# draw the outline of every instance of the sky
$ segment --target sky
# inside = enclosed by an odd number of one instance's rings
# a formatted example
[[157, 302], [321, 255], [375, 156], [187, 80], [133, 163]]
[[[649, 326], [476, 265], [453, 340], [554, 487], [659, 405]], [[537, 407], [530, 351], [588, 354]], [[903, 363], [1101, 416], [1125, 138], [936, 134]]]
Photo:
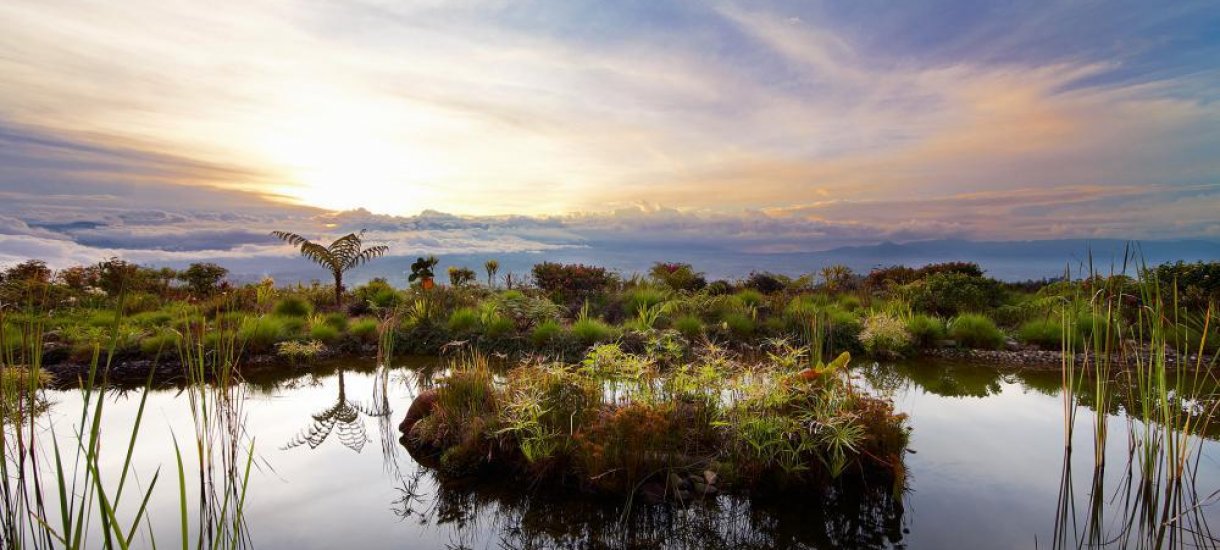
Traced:
[[939, 239], [1006, 240], [1084, 238], [1220, 240], [1220, 6], [1213, 2], [929, 2], [441, 1], [216, 0], [212, 2], [13, 0], [0, 3], [0, 264], [35, 256], [61, 267], [116, 255], [147, 263], [292, 256], [267, 233], [279, 228], [321, 238], [363, 229], [401, 255], [551, 251], [613, 243], [715, 244], [730, 253], [792, 253], [882, 242]]

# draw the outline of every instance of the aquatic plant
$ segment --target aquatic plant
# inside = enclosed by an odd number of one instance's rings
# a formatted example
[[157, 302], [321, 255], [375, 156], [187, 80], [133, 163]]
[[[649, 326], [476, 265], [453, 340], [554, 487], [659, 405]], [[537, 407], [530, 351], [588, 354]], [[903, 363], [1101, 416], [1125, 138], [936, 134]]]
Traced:
[[299, 234], [282, 231], [273, 231], [272, 235], [298, 248], [302, 256], [330, 270], [334, 281], [334, 302], [336, 306], [342, 305], [343, 291], [342, 281], [344, 273], [383, 255], [388, 251], [388, 247], [383, 245], [364, 247], [363, 238], [365, 231], [351, 233], [337, 239], [327, 246], [313, 242]]

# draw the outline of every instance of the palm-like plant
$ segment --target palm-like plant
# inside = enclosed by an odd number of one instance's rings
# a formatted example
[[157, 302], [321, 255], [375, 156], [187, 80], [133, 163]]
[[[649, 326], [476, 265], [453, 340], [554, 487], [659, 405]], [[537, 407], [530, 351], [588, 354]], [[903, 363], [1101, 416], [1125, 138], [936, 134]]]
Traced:
[[351, 233], [337, 239], [328, 246], [313, 242], [299, 234], [282, 231], [273, 231], [272, 235], [294, 246], [298, 246], [302, 256], [330, 270], [334, 278], [336, 306], [342, 304], [342, 277], [345, 272], [385, 254], [388, 250], [387, 246], [381, 245], [364, 248], [363, 243], [364, 230], [359, 233]]

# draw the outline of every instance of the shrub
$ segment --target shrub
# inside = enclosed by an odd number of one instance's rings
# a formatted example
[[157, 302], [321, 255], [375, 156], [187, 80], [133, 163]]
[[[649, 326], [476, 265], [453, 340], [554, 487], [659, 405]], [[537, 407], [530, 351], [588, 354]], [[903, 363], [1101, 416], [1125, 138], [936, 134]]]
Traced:
[[573, 323], [571, 330], [572, 334], [576, 341], [584, 345], [590, 345], [598, 343], [609, 342], [615, 338], [615, 330], [601, 320], [592, 318], [582, 318]]
[[876, 313], [867, 318], [857, 339], [868, 353], [879, 356], [892, 356], [899, 355], [911, 345], [912, 339], [903, 322], [897, 318], [887, 313]]
[[565, 309], [543, 296], [531, 296], [517, 290], [507, 290], [493, 297], [491, 303], [495, 305], [496, 311], [510, 318], [519, 329], [523, 330], [546, 321], [558, 320]]
[[999, 330], [991, 319], [983, 315], [977, 314], [963, 314], [953, 320], [949, 328], [949, 336], [960, 345], [971, 348], [984, 349], [997, 349], [1001, 347], [1005, 340], [1003, 333]]
[[913, 344], [920, 348], [930, 348], [936, 345], [938, 341], [945, 339], [946, 335], [946, 329], [943, 321], [939, 318], [924, 314], [915, 314], [907, 322], [907, 330], [911, 336]]
[[309, 335], [311, 339], [327, 343], [332, 343], [338, 340], [341, 336], [341, 331], [329, 324], [325, 323], [319, 323], [314, 325], [310, 328]]
[[953, 274], [962, 275], [970, 277], [982, 277], [984, 272], [977, 263], [969, 262], [949, 262], [929, 264], [924, 266], [917, 271], [920, 278], [926, 278], [933, 275], [942, 274]]
[[451, 286], [460, 287], [465, 286], [474, 281], [476, 274], [472, 269], [464, 267], [450, 266], [447, 270]]
[[228, 269], [213, 263], [191, 263], [187, 269], [182, 271], [177, 274], [178, 279], [186, 283], [188, 289], [193, 296], [200, 297], [207, 297], [213, 295], [219, 287], [220, 283], [229, 273]]
[[602, 267], [587, 266], [580, 264], [561, 264], [549, 262], [544, 262], [533, 266], [532, 271], [535, 284], [540, 288], [561, 302], [603, 293], [612, 282], [612, 276]]
[[373, 343], [377, 341], [378, 337], [378, 321], [374, 319], [363, 318], [356, 320], [349, 325], [348, 331], [351, 336], [361, 342], [366, 343]]
[[461, 308], [452, 312], [448, 320], [448, 327], [451, 332], [457, 334], [466, 334], [474, 332], [478, 329], [480, 322], [480, 315], [478, 311], [472, 308]]
[[399, 304], [401, 300], [398, 291], [389, 282], [382, 278], [374, 278], [364, 285], [359, 286], [353, 291], [357, 302], [363, 305], [370, 305], [379, 308], [390, 308]]
[[658, 262], [653, 265], [649, 272], [653, 280], [676, 291], [699, 291], [708, 285], [703, 273], [695, 272], [692, 266], [687, 263], [668, 263]]
[[535, 346], [542, 347], [556, 342], [562, 334], [562, 327], [557, 320], [547, 320], [537, 325], [531, 333], [531, 341]]
[[310, 315], [313, 309], [311, 304], [306, 300], [297, 296], [288, 296], [277, 302], [273, 309], [273, 313], [280, 316], [293, 317], [306, 317]]
[[998, 305], [1003, 294], [996, 280], [958, 273], [939, 273], [928, 277], [923, 281], [912, 285], [912, 306], [918, 310], [944, 316], [951, 316], [969, 312], [979, 312]]
[[905, 285], [914, 282], [920, 278], [919, 272], [915, 269], [910, 267], [899, 265], [875, 268], [864, 278], [864, 283], [867, 288], [876, 289], [886, 289], [895, 286]]
[[733, 285], [727, 281], [720, 280], [710, 282], [704, 290], [710, 295], [715, 296], [720, 296], [730, 294], [733, 290]]
[[788, 277], [782, 275], [765, 272], [752, 272], [744, 283], [744, 286], [765, 294], [770, 294], [779, 292], [785, 289], [790, 281]]
[[703, 321], [698, 316], [692, 315], [685, 315], [675, 320], [673, 324], [673, 328], [690, 340], [694, 340], [702, 336], [704, 329]]

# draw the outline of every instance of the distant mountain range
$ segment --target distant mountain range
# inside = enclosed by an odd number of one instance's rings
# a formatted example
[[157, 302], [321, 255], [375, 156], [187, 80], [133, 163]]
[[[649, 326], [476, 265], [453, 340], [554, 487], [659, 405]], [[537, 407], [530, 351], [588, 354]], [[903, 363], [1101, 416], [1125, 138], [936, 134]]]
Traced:
[[[844, 264], [863, 274], [875, 267], [899, 264], [915, 266], [944, 261], [971, 261], [979, 263], [991, 276], [1005, 280], [1025, 280], [1062, 276], [1069, 268], [1075, 276], [1088, 270], [1090, 258], [1096, 272], [1121, 271], [1125, 250], [1150, 265], [1176, 261], [1220, 261], [1220, 242], [1204, 240], [1145, 241], [1133, 243], [1115, 239], [1078, 239], [1023, 241], [970, 241], [949, 239], [843, 247], [818, 252], [754, 253], [705, 247], [681, 247], [665, 245], [635, 246], [628, 244], [591, 243], [585, 246], [537, 253], [523, 252], [496, 254], [460, 254], [443, 256], [436, 272], [443, 282], [446, 267], [453, 265], [470, 267], [480, 273], [485, 259], [494, 258], [500, 262], [500, 276], [511, 273], [518, 277], [528, 274], [532, 265], [544, 261], [582, 263], [607, 267], [622, 274], [643, 273], [656, 261], [689, 262], [712, 278], [741, 278], [753, 271], [769, 271], [793, 275], [814, 272], [827, 265]], [[259, 258], [221, 261], [232, 270], [235, 280], [250, 281], [269, 275], [281, 283], [326, 279], [326, 273], [302, 258]], [[353, 272], [348, 280], [353, 285], [375, 277], [383, 277], [398, 285], [406, 285], [405, 274], [414, 256], [391, 256], [373, 262]]]

